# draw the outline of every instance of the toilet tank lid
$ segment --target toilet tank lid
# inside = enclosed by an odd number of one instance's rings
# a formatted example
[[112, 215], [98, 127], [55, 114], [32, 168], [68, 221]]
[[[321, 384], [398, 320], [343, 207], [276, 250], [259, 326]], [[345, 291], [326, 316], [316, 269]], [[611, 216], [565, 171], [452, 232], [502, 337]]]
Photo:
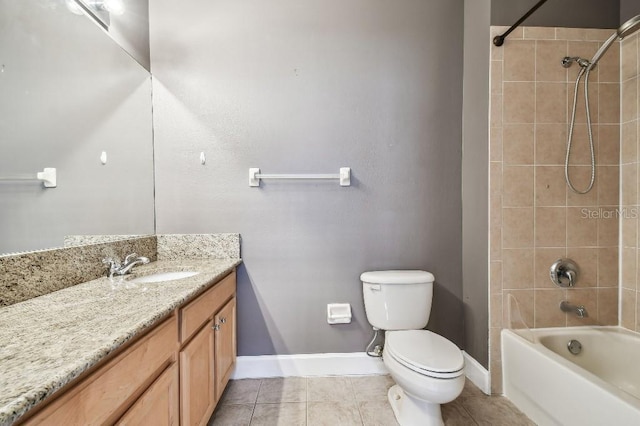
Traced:
[[435, 279], [433, 274], [429, 272], [418, 270], [389, 270], [387, 271], [375, 271], [365, 272], [361, 274], [360, 278], [363, 283], [380, 284], [410, 284], [433, 283]]

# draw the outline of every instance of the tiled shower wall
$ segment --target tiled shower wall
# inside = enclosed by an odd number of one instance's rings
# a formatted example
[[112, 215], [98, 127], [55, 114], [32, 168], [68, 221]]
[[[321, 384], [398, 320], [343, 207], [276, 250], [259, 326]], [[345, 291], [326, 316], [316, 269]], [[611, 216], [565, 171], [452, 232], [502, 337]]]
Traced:
[[[530, 327], [544, 327], [591, 324], [618, 324], [618, 231], [620, 152], [620, 102], [619, 43], [615, 44], [591, 74], [589, 93], [597, 167], [595, 187], [586, 195], [572, 193], [565, 184], [563, 168], [575, 80], [580, 67], [563, 68], [559, 62], [567, 55], [591, 58], [612, 30], [522, 27], [513, 32], [502, 47], [492, 46], [491, 77], [490, 148], [490, 367], [493, 393], [501, 393], [500, 329], [509, 327], [509, 295], [515, 296], [524, 322]], [[581, 85], [574, 134], [570, 173], [576, 188], [586, 188], [590, 177], [590, 162], [583, 93]], [[570, 257], [579, 265], [581, 271], [576, 287], [568, 290], [556, 287], [549, 279], [549, 267], [557, 258]], [[590, 318], [582, 319], [560, 312], [559, 305], [562, 300], [586, 306]], [[504, 31], [502, 27], [492, 27], [492, 37]]]
[[621, 240], [621, 325], [631, 330], [640, 331], [640, 316], [638, 312], [638, 254], [640, 253], [638, 239], [638, 208], [639, 204], [638, 195], [638, 167], [640, 160], [640, 151], [638, 147], [638, 74], [639, 70], [638, 35], [626, 37], [621, 44], [621, 80], [622, 84], [621, 139], [621, 208], [622, 217]]

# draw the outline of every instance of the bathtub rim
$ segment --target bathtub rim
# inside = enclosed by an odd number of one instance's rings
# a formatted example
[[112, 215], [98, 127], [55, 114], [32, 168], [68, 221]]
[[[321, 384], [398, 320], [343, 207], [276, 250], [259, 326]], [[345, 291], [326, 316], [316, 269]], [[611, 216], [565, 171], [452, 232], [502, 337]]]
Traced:
[[[622, 334], [632, 335], [640, 341], [640, 333], [635, 332], [619, 326], [592, 326], [553, 327], [530, 329], [537, 341], [533, 343], [512, 329], [501, 329], [501, 356], [503, 361], [505, 359], [504, 348], [502, 341], [505, 335], [515, 339], [520, 344], [526, 346], [535, 351], [549, 358], [569, 373], [578, 375], [582, 379], [596, 386], [601, 388], [606, 392], [617, 397], [623, 402], [633, 408], [640, 411], [640, 399], [632, 395], [576, 364], [558, 354], [539, 342], [540, 335], [555, 335], [570, 334], [572, 330], [578, 332], [592, 331], [605, 332], [607, 331]], [[502, 380], [503, 390], [506, 386], [507, 373], [504, 369], [504, 364], [503, 362]]]

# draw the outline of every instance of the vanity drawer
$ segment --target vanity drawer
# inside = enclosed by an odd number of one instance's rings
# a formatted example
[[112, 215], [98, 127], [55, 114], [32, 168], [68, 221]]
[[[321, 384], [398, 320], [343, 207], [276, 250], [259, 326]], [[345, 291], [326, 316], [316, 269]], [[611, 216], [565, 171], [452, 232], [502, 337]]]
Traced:
[[31, 425], [43, 424], [50, 425], [84, 425], [113, 423], [123, 412], [168, 365], [175, 360], [177, 328], [177, 319], [174, 315], [99, 369], [77, 385], [61, 395], [33, 417], [27, 420], [24, 424]]
[[236, 272], [233, 271], [219, 282], [180, 310], [181, 322], [181, 342], [183, 343], [189, 339], [208, 319], [212, 318], [213, 314], [221, 307], [235, 294], [236, 286]]

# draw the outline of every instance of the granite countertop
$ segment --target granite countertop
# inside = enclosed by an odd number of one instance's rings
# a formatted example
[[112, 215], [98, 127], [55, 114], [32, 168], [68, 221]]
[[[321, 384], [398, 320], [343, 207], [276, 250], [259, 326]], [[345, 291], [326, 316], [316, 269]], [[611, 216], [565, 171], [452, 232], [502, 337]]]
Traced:
[[[0, 425], [10, 425], [29, 410], [135, 336], [148, 329], [170, 314], [177, 307], [189, 300], [220, 279], [241, 263], [241, 259], [182, 259], [184, 260], [159, 261], [133, 269], [135, 273], [122, 278], [100, 278], [0, 309]], [[131, 278], [157, 272], [193, 269], [201, 273], [192, 277], [161, 283], [133, 284]]]

